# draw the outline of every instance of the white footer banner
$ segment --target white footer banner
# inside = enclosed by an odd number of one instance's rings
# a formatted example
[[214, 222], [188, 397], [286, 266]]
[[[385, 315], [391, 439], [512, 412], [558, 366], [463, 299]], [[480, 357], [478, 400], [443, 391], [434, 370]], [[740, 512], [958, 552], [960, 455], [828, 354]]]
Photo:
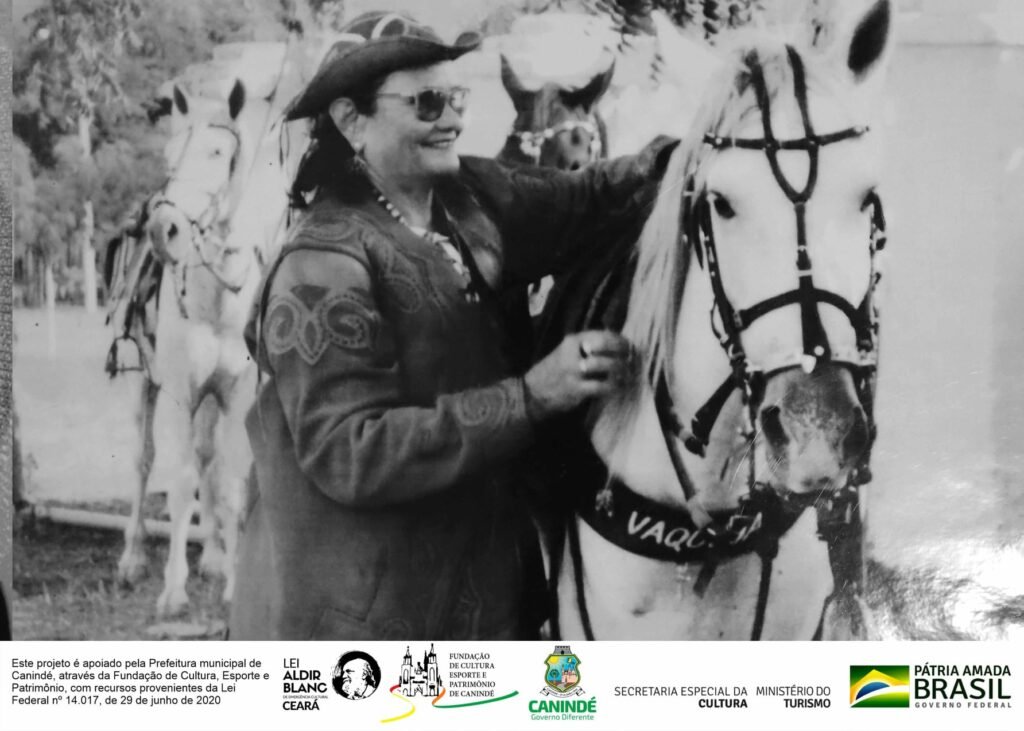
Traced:
[[65, 729], [108, 731], [319, 729], [338, 731], [362, 729], [559, 729], [816, 730], [823, 729], [1020, 730], [1024, 714], [1024, 643], [872, 643], [546, 642], [339, 642], [275, 643], [18, 642], [0, 644], [0, 724], [6, 731]]

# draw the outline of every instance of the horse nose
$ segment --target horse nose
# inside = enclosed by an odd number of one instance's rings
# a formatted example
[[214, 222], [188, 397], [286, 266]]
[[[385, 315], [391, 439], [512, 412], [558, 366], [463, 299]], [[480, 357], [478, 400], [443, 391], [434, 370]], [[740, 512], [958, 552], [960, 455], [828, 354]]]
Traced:
[[770, 472], [778, 483], [798, 492], [810, 493], [837, 490], [870, 446], [872, 438], [871, 425], [856, 391], [851, 372], [843, 365], [833, 364], [826, 367], [819, 367], [809, 374], [798, 368], [782, 371], [769, 379], [765, 388], [763, 405], [758, 414], [758, 428]]
[[157, 246], [166, 248], [179, 234], [179, 230], [176, 222], [164, 217], [155, 217], [148, 222], [147, 227], [147, 232]]
[[157, 254], [166, 261], [175, 262], [179, 257], [179, 250], [182, 245], [181, 241], [184, 232], [183, 223], [177, 215], [161, 211], [151, 216], [146, 226], [146, 232], [153, 244]]

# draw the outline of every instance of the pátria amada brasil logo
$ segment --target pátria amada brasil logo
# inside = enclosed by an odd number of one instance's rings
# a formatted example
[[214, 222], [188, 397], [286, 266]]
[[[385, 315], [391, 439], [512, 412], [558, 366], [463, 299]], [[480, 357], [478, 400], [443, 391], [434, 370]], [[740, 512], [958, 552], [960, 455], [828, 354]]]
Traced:
[[850, 706], [856, 708], [910, 708], [910, 681], [909, 666], [850, 666]]

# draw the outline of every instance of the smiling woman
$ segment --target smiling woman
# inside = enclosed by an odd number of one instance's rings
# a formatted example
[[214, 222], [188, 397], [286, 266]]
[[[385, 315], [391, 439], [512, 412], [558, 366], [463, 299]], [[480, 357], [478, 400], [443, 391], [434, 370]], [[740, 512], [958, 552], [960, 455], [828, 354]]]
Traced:
[[289, 106], [288, 120], [313, 119], [310, 145], [290, 191], [293, 205], [304, 212], [268, 273], [251, 331], [251, 349], [267, 378], [247, 423], [256, 463], [258, 496], [245, 526], [231, 626], [231, 639], [506, 639], [535, 637], [544, 614], [539, 550], [514, 466], [533, 436], [533, 423], [619, 389], [631, 365], [630, 350], [623, 338], [602, 330], [569, 335], [542, 361], [526, 371], [530, 347], [516, 336], [529, 319], [525, 304], [511, 312], [504, 294], [525, 292], [525, 283], [565, 269], [587, 247], [613, 240], [634, 223], [653, 194], [665, 142], [636, 157], [597, 165], [580, 174], [518, 174], [487, 160], [460, 158], [455, 151], [468, 98], [448, 62], [478, 46], [474, 36], [447, 45], [430, 29], [405, 16], [375, 11], [352, 20], [305, 91]]

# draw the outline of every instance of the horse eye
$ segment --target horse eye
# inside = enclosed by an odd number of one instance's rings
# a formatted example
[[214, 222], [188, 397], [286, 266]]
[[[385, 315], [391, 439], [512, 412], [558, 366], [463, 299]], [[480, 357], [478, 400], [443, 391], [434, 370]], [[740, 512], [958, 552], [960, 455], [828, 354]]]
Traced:
[[725, 197], [717, 194], [712, 197], [712, 203], [717, 214], [720, 218], [727, 220], [734, 218], [736, 214], [734, 209]]

